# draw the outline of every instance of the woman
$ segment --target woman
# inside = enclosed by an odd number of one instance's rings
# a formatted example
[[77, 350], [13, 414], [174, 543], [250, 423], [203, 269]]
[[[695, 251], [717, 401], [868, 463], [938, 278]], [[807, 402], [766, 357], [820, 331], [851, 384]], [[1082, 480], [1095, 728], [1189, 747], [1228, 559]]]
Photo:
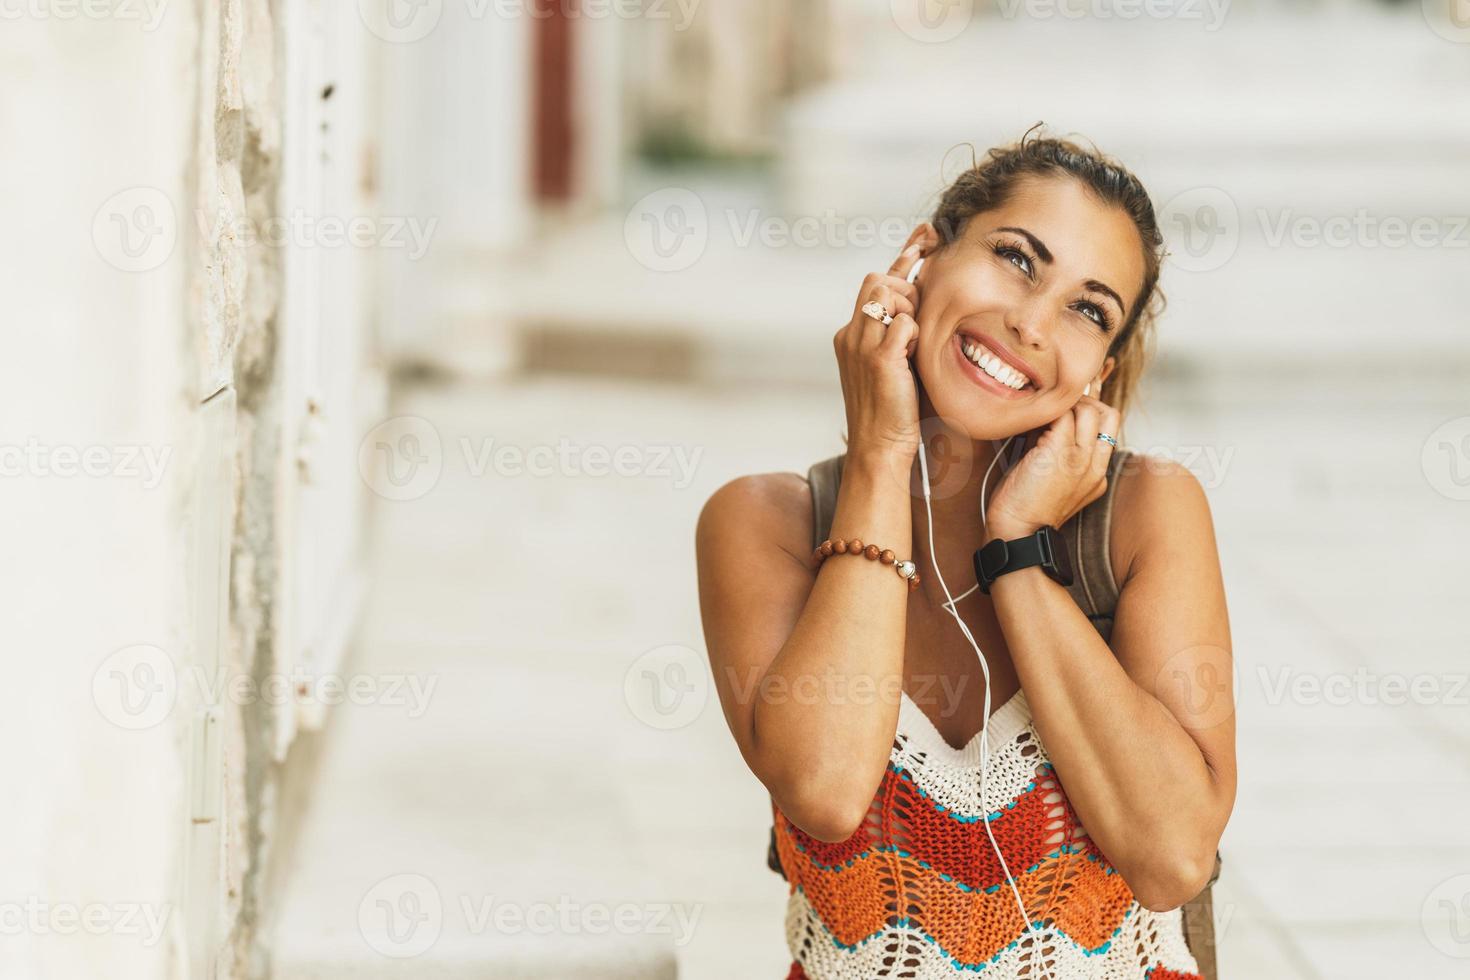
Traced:
[[[786, 924], [794, 978], [861, 980], [876, 977], [1196, 977], [1204, 970], [1185, 938], [1180, 909], [1207, 886], [1236, 791], [1229, 624], [1211, 517], [1200, 483], [1181, 466], [1114, 448], [1151, 339], [1162, 247], [1153, 209], [1140, 182], [1118, 164], [1071, 143], [1028, 136], [959, 176], [886, 273], [866, 276], [849, 320], [834, 337], [849, 430], [828, 540], [814, 552], [814, 487], [788, 472], [741, 477], [720, 488], [705, 505], [696, 531], [702, 612], [718, 694], [744, 759], [771, 794], [780, 862], [792, 884]], [[1064, 555], [1046, 562], [1045, 546], [1068, 550], [1081, 512], [1102, 516], [1101, 581], [1116, 589], [1116, 605], [1090, 620]]]

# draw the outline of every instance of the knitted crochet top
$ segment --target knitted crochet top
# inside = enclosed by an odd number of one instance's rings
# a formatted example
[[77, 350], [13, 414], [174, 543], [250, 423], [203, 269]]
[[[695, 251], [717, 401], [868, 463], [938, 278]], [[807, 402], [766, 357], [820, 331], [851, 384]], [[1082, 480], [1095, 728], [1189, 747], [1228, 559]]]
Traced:
[[[845, 842], [819, 842], [796, 827], [774, 805], [777, 847], [791, 887], [785, 924], [795, 977], [824, 980], [1053, 977], [1057, 980], [1198, 980], [1199, 970], [1186, 942], [1179, 909], [1157, 913], [1144, 908], [1080, 826], [1034, 728], [1024, 692], [1019, 691], [989, 720], [985, 799], [979, 798], [980, 734], [960, 751], [950, 746], [905, 692], [889, 765], [863, 825]], [[987, 820], [1036, 931], [1029, 934], [981, 820]]]
[[[931, 980], [935, 978], [1059, 980], [1195, 980], [1216, 975], [1207, 891], [1184, 908], [1158, 914], [1143, 907], [1079, 823], [1036, 731], [1024, 690], [1019, 692], [992, 714], [986, 735], [989, 750], [984, 799], [980, 799], [980, 734], [959, 750], [948, 744], [918, 705], [904, 692], [888, 767], [863, 824], [847, 841], [826, 844], [802, 832], [773, 804], [772, 863], [790, 882], [785, 931], [793, 963], [788, 980]], [[1107, 492], [1063, 525], [1077, 578], [1069, 590], [1105, 639], [1110, 638], [1117, 587], [1106, 559], [1112, 499], [1120, 467], [1132, 453], [1119, 449], [1110, 462]], [[811, 467], [815, 543], [828, 535], [845, 457], [839, 455]], [[982, 821], [987, 822], [1036, 931], [1029, 933]], [[1186, 941], [1185, 915], [1194, 916], [1188, 935], [1210, 938], [1202, 948]]]

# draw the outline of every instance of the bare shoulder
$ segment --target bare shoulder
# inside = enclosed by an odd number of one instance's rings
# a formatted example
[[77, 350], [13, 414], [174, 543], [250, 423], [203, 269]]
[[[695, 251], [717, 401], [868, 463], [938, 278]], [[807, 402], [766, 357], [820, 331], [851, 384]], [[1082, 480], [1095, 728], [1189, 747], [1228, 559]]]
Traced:
[[764, 548], [775, 548], [805, 567], [811, 551], [812, 519], [812, 497], [810, 485], [804, 476], [790, 472], [767, 472], [737, 477], [720, 486], [705, 503], [700, 514], [696, 531], [696, 548], [704, 561], [710, 549], [722, 549], [723, 545], [757, 542]]
[[754, 701], [739, 688], [740, 679], [763, 676], [794, 630], [815, 582], [815, 569], [810, 558], [811, 492], [805, 477], [790, 473], [765, 473], [736, 477], [718, 488], [703, 505], [696, 527], [696, 560], [700, 609], [708, 656], [727, 721], [748, 764], [758, 773], [754, 737]]
[[1189, 468], [1169, 458], [1133, 451], [1119, 466], [1115, 476], [1110, 555], [1116, 581], [1121, 589], [1145, 561], [1181, 551], [1213, 554], [1215, 549], [1213, 521], [1205, 488]]

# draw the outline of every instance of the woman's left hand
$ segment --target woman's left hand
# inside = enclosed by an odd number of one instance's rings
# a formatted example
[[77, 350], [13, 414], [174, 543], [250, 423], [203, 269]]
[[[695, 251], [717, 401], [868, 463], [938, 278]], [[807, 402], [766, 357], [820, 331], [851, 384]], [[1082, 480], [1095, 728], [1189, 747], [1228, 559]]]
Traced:
[[1115, 449], [1097, 436], [1101, 432], [1117, 437], [1121, 417], [1116, 409], [1093, 397], [1083, 395], [1071, 409], [1042, 429], [1031, 430], [1026, 436], [1027, 451], [1018, 463], [1007, 472], [994, 496], [988, 501], [986, 519], [988, 538], [1012, 539], [1029, 535], [1044, 525], [1058, 527], [1105, 492], [1107, 466]]

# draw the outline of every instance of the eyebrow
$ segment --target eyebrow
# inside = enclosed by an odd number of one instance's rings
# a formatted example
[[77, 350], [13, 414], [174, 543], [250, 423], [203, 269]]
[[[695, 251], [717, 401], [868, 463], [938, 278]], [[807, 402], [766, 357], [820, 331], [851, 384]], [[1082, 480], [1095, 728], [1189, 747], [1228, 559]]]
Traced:
[[[1048, 248], [1030, 232], [1022, 228], [1011, 226], [1004, 226], [996, 229], [998, 231], [1006, 231], [1020, 235], [1025, 238], [1043, 262], [1051, 265], [1054, 261], [1054, 257]], [[1120, 312], [1127, 316], [1127, 307], [1117, 292], [1102, 282], [1094, 279], [1084, 281], [1084, 285], [1088, 290], [1104, 294], [1112, 298], [1119, 308]]]

